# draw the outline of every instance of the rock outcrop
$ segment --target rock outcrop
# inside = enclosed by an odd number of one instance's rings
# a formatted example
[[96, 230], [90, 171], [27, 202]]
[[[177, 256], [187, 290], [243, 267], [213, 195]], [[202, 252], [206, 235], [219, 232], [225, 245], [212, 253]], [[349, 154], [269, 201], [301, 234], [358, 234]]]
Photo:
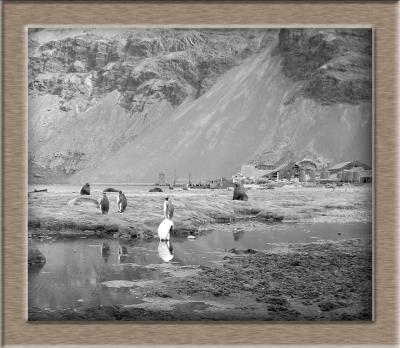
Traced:
[[299, 95], [316, 100], [322, 104], [331, 104], [342, 103], [357, 104], [361, 102], [371, 101], [372, 93], [372, 30], [364, 29], [282, 29], [279, 34], [278, 52], [283, 56], [282, 69], [285, 75], [297, 81], [304, 81], [301, 86], [292, 97], [285, 102], [292, 102]]

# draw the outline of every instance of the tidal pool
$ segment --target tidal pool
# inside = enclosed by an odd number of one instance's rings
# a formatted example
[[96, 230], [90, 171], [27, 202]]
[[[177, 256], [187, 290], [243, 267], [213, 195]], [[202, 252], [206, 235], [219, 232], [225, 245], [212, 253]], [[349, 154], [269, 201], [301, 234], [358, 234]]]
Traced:
[[35, 307], [55, 310], [59, 309], [118, 304], [126, 305], [142, 303], [143, 299], [136, 296], [129, 290], [143, 281], [160, 280], [169, 276], [169, 271], [178, 268], [189, 268], [212, 263], [221, 259], [233, 248], [238, 249], [275, 250], [291, 243], [306, 243], [327, 240], [331, 241], [356, 238], [367, 240], [372, 238], [372, 223], [330, 224], [283, 224], [267, 225], [262, 223], [246, 221], [233, 224], [218, 224], [203, 228], [202, 233], [195, 239], [179, 238], [172, 235], [170, 243], [161, 242], [156, 238], [150, 241], [137, 240], [129, 242], [115, 239], [83, 238], [36, 241], [36, 245], [45, 256], [47, 261], [43, 267], [29, 267], [28, 278], [29, 293], [28, 298], [30, 308]]

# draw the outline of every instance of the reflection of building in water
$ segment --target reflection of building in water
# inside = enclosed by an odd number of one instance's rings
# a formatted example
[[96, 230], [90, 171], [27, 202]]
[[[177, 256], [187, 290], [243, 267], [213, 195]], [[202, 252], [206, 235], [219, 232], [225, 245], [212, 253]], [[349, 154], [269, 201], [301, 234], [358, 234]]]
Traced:
[[242, 230], [235, 230], [237, 231], [233, 231], [234, 242], [235, 241], [239, 241], [242, 236], [244, 235], [244, 231]]
[[158, 247], [158, 253], [160, 257], [164, 262], [168, 262], [172, 260], [174, 256], [173, 253], [173, 247], [171, 242], [169, 241], [160, 241]]
[[108, 243], [104, 242], [102, 244], [102, 250], [101, 248], [102, 256], [103, 258], [106, 263], [107, 263], [110, 255], [110, 245]]

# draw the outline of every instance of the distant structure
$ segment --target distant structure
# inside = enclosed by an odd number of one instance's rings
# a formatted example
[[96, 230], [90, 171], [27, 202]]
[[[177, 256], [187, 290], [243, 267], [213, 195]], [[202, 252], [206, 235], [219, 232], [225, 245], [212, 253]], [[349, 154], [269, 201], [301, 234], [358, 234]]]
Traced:
[[367, 170], [371, 170], [371, 167], [361, 162], [357, 161], [350, 161], [346, 162], [342, 162], [335, 165], [330, 168], [329, 167], [329, 172], [332, 173], [337, 173], [341, 172], [345, 170], [353, 170], [358, 168], [360, 169]]
[[218, 179], [213, 179], [209, 181], [210, 189], [219, 189], [221, 187], [220, 182], [222, 180]]
[[368, 183], [372, 182], [372, 169], [370, 166], [358, 161], [350, 161], [346, 162], [342, 162], [337, 164], [328, 169], [331, 178], [345, 182], [362, 183]]
[[158, 185], [165, 185], [165, 174], [161, 172], [159, 174]]
[[273, 169], [268, 171], [265, 175], [263, 175], [262, 179], [276, 180], [280, 180], [280, 179], [289, 177], [291, 176], [286, 173], [289, 172], [289, 174], [291, 169], [294, 164], [293, 162], [288, 164], [286, 163], [280, 164], [282, 165], [277, 166]]
[[247, 180], [251, 180], [255, 182], [261, 182], [267, 180], [276, 180], [285, 179], [289, 180], [297, 178], [300, 182], [309, 181], [315, 181], [317, 168], [317, 164], [313, 160], [307, 159], [302, 159], [301, 161], [295, 162], [294, 161], [282, 163], [278, 166], [274, 166], [265, 164], [253, 165], [248, 164], [242, 166], [240, 174]]
[[256, 164], [258, 165], [250, 164], [246, 164], [241, 166], [240, 176], [243, 177], [240, 179], [248, 179], [253, 181], [257, 181], [260, 178], [270, 173], [274, 168], [275, 167], [270, 165], [264, 164]]
[[[277, 166], [273, 166], [265, 164], [246, 164], [241, 166], [241, 171], [232, 176], [232, 182], [249, 183], [265, 183], [271, 180], [293, 180], [301, 182], [333, 182], [338, 181], [360, 183], [365, 183], [372, 182], [372, 171], [370, 166], [358, 161], [354, 161], [342, 162], [335, 165], [328, 169], [329, 163], [325, 164], [323, 168], [319, 169], [317, 163], [311, 159], [305, 158], [297, 162], [293, 161], [282, 163]], [[215, 184], [213, 181], [210, 182], [211, 186]]]
[[[316, 162], [311, 159], [305, 158], [299, 161], [288, 161], [281, 163], [278, 165], [272, 165], [263, 163], [253, 164], [246, 164], [241, 166], [241, 171], [238, 173], [232, 176], [232, 180], [236, 182], [251, 183], [265, 183], [271, 180], [297, 180], [301, 182], [309, 182], [307, 181], [315, 182], [317, 178], [318, 166]], [[329, 172], [325, 169], [325, 175], [329, 176]]]
[[317, 168], [317, 164], [313, 161], [309, 159], [303, 159], [302, 161], [296, 162], [293, 168], [293, 173], [294, 177], [298, 177], [300, 182], [313, 181], [311, 182], [315, 181]]
[[244, 175], [243, 176], [241, 172], [239, 172], [235, 174], [231, 177], [232, 182], [241, 182], [246, 179]]

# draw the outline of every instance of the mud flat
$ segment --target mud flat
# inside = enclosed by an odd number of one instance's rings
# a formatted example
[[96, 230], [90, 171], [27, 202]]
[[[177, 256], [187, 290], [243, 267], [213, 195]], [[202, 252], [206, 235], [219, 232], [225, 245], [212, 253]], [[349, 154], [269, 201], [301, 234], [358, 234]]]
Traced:
[[372, 273], [371, 244], [357, 239], [345, 241], [289, 245], [282, 249], [274, 252], [262, 252], [255, 250], [231, 250], [223, 260], [212, 266], [182, 267], [168, 267], [164, 270], [169, 276], [158, 280], [140, 281], [127, 285], [133, 296], [143, 296], [143, 302], [138, 304], [73, 308], [58, 310], [29, 308], [29, 320], [286, 320], [372, 320]]
[[[333, 190], [324, 187], [312, 188], [290, 186], [277, 188], [272, 190], [251, 188], [247, 192], [250, 199], [246, 202], [232, 200], [232, 191], [224, 190], [210, 190], [172, 191], [160, 193], [134, 192], [125, 192], [129, 203], [125, 212], [121, 214], [117, 212], [117, 194], [108, 194], [111, 203], [109, 215], [101, 215], [96, 207], [89, 205], [67, 205], [70, 201], [77, 197], [77, 193], [59, 192], [49, 187], [48, 192], [28, 194], [29, 218], [29, 232], [35, 237], [46, 235], [59, 237], [104, 236], [117, 236], [129, 239], [134, 238], [153, 238], [158, 225], [163, 219], [162, 209], [164, 197], [169, 195], [174, 197], [175, 212], [174, 219], [176, 233], [182, 235], [199, 233], [199, 227], [205, 224], [216, 223], [225, 223], [243, 219], [263, 221], [267, 223], [280, 222], [317, 223], [367, 222], [371, 221], [372, 201], [371, 187], [367, 185]], [[101, 191], [94, 191], [91, 197], [100, 199]]]

